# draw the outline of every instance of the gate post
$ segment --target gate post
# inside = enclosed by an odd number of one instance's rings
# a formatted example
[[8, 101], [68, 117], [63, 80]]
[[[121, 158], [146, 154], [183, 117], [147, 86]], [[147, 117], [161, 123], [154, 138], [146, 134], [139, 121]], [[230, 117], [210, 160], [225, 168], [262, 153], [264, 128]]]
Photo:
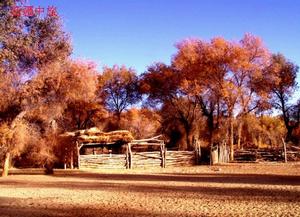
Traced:
[[164, 143], [161, 143], [160, 147], [161, 161], [161, 167], [164, 168], [165, 168], [165, 163], [166, 153], [165, 149], [164, 145], [165, 147]]
[[128, 169], [131, 169], [132, 167], [132, 154], [131, 147], [131, 143], [128, 143]]
[[199, 141], [200, 140], [195, 139], [194, 142], [194, 147], [195, 157], [196, 165], [198, 165], [201, 158], [201, 145]]
[[80, 150], [81, 146], [80, 148], [79, 145], [78, 141], [76, 141], [76, 145], [77, 157], [77, 164], [79, 170], [80, 168]]

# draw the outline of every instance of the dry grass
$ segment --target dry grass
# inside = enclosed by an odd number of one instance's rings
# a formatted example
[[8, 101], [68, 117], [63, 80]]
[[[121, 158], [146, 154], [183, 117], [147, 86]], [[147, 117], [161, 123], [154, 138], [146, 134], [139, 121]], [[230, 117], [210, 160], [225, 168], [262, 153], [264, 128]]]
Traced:
[[83, 143], [113, 143], [120, 142], [126, 143], [130, 142], [134, 139], [132, 135], [129, 131], [125, 130], [120, 130], [108, 132], [103, 132], [99, 129], [95, 127], [85, 130], [79, 130], [72, 132], [68, 132], [61, 135], [61, 137], [65, 137], [74, 138]]
[[186, 168], [175, 168], [144, 170], [103, 170], [96, 173], [89, 171], [55, 171], [53, 176], [39, 175], [15, 175], [0, 179], [0, 216], [91, 216], [299, 216], [300, 210], [300, 164], [236, 164], [232, 165], [215, 166], [211, 168], [207, 166], [202, 166]]

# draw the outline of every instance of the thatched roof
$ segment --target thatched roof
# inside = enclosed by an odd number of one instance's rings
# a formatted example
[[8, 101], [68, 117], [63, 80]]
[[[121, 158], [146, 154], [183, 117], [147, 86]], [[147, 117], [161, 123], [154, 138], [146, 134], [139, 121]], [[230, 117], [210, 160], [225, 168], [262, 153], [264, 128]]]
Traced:
[[67, 132], [62, 135], [63, 136], [68, 137], [72, 137], [78, 140], [79, 142], [84, 143], [118, 143], [116, 142], [126, 143], [130, 142], [134, 139], [132, 135], [129, 131], [125, 130], [121, 130], [108, 132], [103, 132], [99, 129], [95, 127], [89, 129], [83, 130], [79, 130], [72, 132]]

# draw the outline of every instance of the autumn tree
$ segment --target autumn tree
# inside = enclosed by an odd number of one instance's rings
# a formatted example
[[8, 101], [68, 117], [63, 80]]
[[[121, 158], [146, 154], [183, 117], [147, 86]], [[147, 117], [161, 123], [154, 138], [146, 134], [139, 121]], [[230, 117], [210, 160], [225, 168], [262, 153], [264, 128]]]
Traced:
[[273, 54], [270, 65], [265, 68], [265, 75], [266, 81], [265, 86], [269, 89], [272, 96], [271, 103], [275, 108], [281, 111], [283, 120], [284, 120], [285, 126], [287, 130], [286, 141], [290, 141], [291, 139], [293, 129], [297, 127], [292, 120], [292, 110], [293, 106], [290, 104], [290, 100], [297, 86], [296, 79], [297, 74], [299, 67], [293, 63], [285, 58], [282, 54]]
[[59, 124], [65, 131], [69, 131], [85, 129], [93, 127], [97, 125], [101, 121], [103, 117], [106, 113], [106, 111], [101, 104], [96, 101], [86, 100], [82, 101], [76, 101], [68, 103], [68, 104], [63, 114], [61, 119], [59, 120]]
[[180, 85], [182, 78], [182, 73], [178, 71], [173, 67], [160, 63], [156, 63], [148, 68], [148, 71], [144, 73], [141, 77], [140, 88], [141, 92], [146, 95], [148, 100], [148, 104], [151, 106], [157, 107], [157, 104], [161, 106], [160, 116], [163, 117], [163, 123], [167, 124], [174, 123], [169, 120], [176, 120], [180, 123], [184, 130], [185, 141], [183, 144], [182, 149], [187, 149], [192, 147], [192, 137], [193, 131], [197, 118], [197, 103], [183, 93], [180, 87]]
[[[24, 83], [40, 72], [38, 71], [47, 64], [57, 61], [61, 61], [70, 55], [71, 49], [68, 36], [62, 30], [60, 20], [54, 17], [47, 17], [43, 18], [37, 17], [13, 17], [11, 10], [16, 3], [11, 0], [5, 0], [0, 2], [0, 125], [9, 132], [5, 135], [13, 135], [6, 138], [16, 138], [15, 127], [17, 122], [23, 118], [26, 114], [26, 101], [23, 100], [23, 91]], [[4, 177], [8, 173], [8, 169], [11, 155], [16, 152], [17, 149], [22, 147], [20, 142], [20, 146], [11, 139], [5, 139], [1, 146], [5, 156], [3, 172]], [[8, 145], [13, 142], [16, 145]], [[24, 120], [23, 124], [27, 122]]]
[[294, 127], [292, 135], [292, 141], [296, 144], [300, 145], [300, 100], [298, 100], [292, 107], [291, 112], [292, 116], [292, 122], [294, 126]]
[[71, 131], [77, 129], [84, 129], [95, 126], [97, 121], [106, 112], [103, 106], [103, 102], [98, 99], [96, 94], [98, 86], [97, 78], [98, 74], [95, 64], [91, 63], [91, 62], [73, 61], [65, 67], [61, 68], [62, 72], [58, 72], [61, 80], [60, 83], [62, 84], [61, 88], [65, 88], [63, 95], [64, 102], [62, 102], [65, 106], [62, 116], [58, 121], [61, 128], [65, 131]]
[[114, 113], [117, 116], [118, 126], [121, 119], [121, 113], [132, 105], [136, 104], [141, 98], [138, 92], [138, 78], [134, 70], [130, 68], [128, 69], [124, 66], [120, 67], [116, 65], [111, 68], [107, 67], [104, 68], [103, 73], [99, 77], [99, 88], [98, 92], [100, 97], [103, 101], [108, 110]]
[[194, 97], [198, 102], [203, 114], [207, 119], [207, 125], [210, 133], [209, 140], [211, 145], [214, 139], [214, 131], [220, 128], [220, 118], [224, 118], [228, 119], [229, 136], [229, 141], [231, 152], [231, 160], [233, 160], [234, 140], [234, 118], [237, 113], [244, 114], [253, 110], [257, 107], [260, 96], [258, 94], [258, 88], [255, 89], [252, 83], [253, 79], [262, 76], [262, 70], [269, 53], [262, 45], [259, 39], [253, 36], [247, 34], [239, 43], [235, 42], [227, 41], [222, 38], [215, 38], [208, 42], [196, 39], [185, 40], [177, 45], [178, 51], [173, 59], [173, 65], [179, 70], [183, 71], [185, 79], [182, 86], [187, 95]]
[[[187, 97], [180, 97], [171, 102], [167, 101], [164, 103], [159, 113], [161, 117], [162, 132], [170, 138], [174, 142], [179, 142], [178, 147], [181, 150], [193, 150], [193, 138], [197, 138], [197, 140], [199, 136], [198, 127], [197, 125], [200, 117], [200, 112], [196, 102], [191, 100]], [[172, 138], [174, 131], [176, 131], [182, 134], [182, 138], [178, 138], [179, 140], [177, 141]]]
[[261, 83], [257, 83], [257, 81], [262, 81], [264, 77], [263, 71], [269, 60], [270, 55], [268, 49], [264, 45], [261, 39], [250, 34], [246, 34], [242, 40], [237, 44], [233, 44], [233, 62], [231, 65], [232, 76], [231, 80], [234, 85], [237, 89], [237, 105], [235, 113], [236, 113], [237, 127], [237, 148], [240, 149], [241, 132], [243, 125], [243, 120], [244, 116], [250, 113], [260, 111], [260, 112], [269, 108], [267, 103], [268, 99], [268, 95], [265, 91], [264, 87]]
[[[64, 153], [60, 153], [66, 147], [61, 147], [62, 149], [57, 148], [61, 146], [58, 134], [68, 130], [81, 129], [90, 125], [95, 127], [94, 119], [97, 114], [103, 108], [96, 103], [97, 80], [97, 72], [94, 64], [88, 62], [76, 61], [65, 61], [64, 63], [58, 62], [51, 64], [51, 67], [46, 67], [40, 70], [39, 74], [26, 83], [24, 90], [26, 94], [23, 98], [27, 101], [26, 105], [27, 114], [25, 118], [38, 125], [41, 133], [40, 143], [39, 148], [32, 148], [32, 150], [37, 150], [41, 152], [37, 154], [34, 157], [45, 163], [41, 155], [46, 156], [48, 155], [47, 159], [51, 159], [55, 155], [58, 157]], [[28, 153], [31, 157], [33, 153]]]
[[286, 131], [283, 120], [278, 116], [260, 115], [258, 116], [254, 114], [248, 114], [244, 116], [242, 132], [243, 147], [248, 148], [274, 148], [281, 147], [281, 142], [282, 136], [286, 134]]
[[194, 97], [202, 111], [202, 113], [207, 119], [207, 124], [209, 135], [209, 143], [212, 144], [215, 130], [219, 129], [219, 122], [221, 114], [225, 112], [223, 109], [224, 108], [224, 104], [221, 99], [222, 95], [222, 87], [224, 84], [224, 78], [227, 71], [227, 67], [229, 60], [229, 46], [223, 39], [219, 38], [211, 41], [211, 43], [196, 39], [188, 39], [181, 42], [176, 45], [178, 50], [176, 54], [173, 58], [172, 64], [179, 70], [183, 72], [184, 76], [184, 80], [181, 84], [187, 95]]
[[293, 122], [295, 126], [295, 128], [299, 127], [300, 123], [300, 100], [299, 100], [294, 104], [293, 105], [291, 109], [291, 119]]

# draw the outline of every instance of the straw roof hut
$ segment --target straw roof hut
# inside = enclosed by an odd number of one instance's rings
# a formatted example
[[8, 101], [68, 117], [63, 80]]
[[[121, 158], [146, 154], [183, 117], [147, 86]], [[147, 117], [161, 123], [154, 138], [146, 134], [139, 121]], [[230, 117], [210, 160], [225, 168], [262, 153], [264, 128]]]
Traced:
[[122, 143], [126, 143], [130, 142], [134, 139], [132, 135], [129, 131], [125, 130], [121, 130], [108, 132], [102, 132], [99, 128], [95, 127], [92, 128], [84, 130], [76, 130], [78, 131], [64, 133], [62, 136], [68, 137], [72, 137], [78, 141], [80, 143], [98, 143], [105, 144]]

